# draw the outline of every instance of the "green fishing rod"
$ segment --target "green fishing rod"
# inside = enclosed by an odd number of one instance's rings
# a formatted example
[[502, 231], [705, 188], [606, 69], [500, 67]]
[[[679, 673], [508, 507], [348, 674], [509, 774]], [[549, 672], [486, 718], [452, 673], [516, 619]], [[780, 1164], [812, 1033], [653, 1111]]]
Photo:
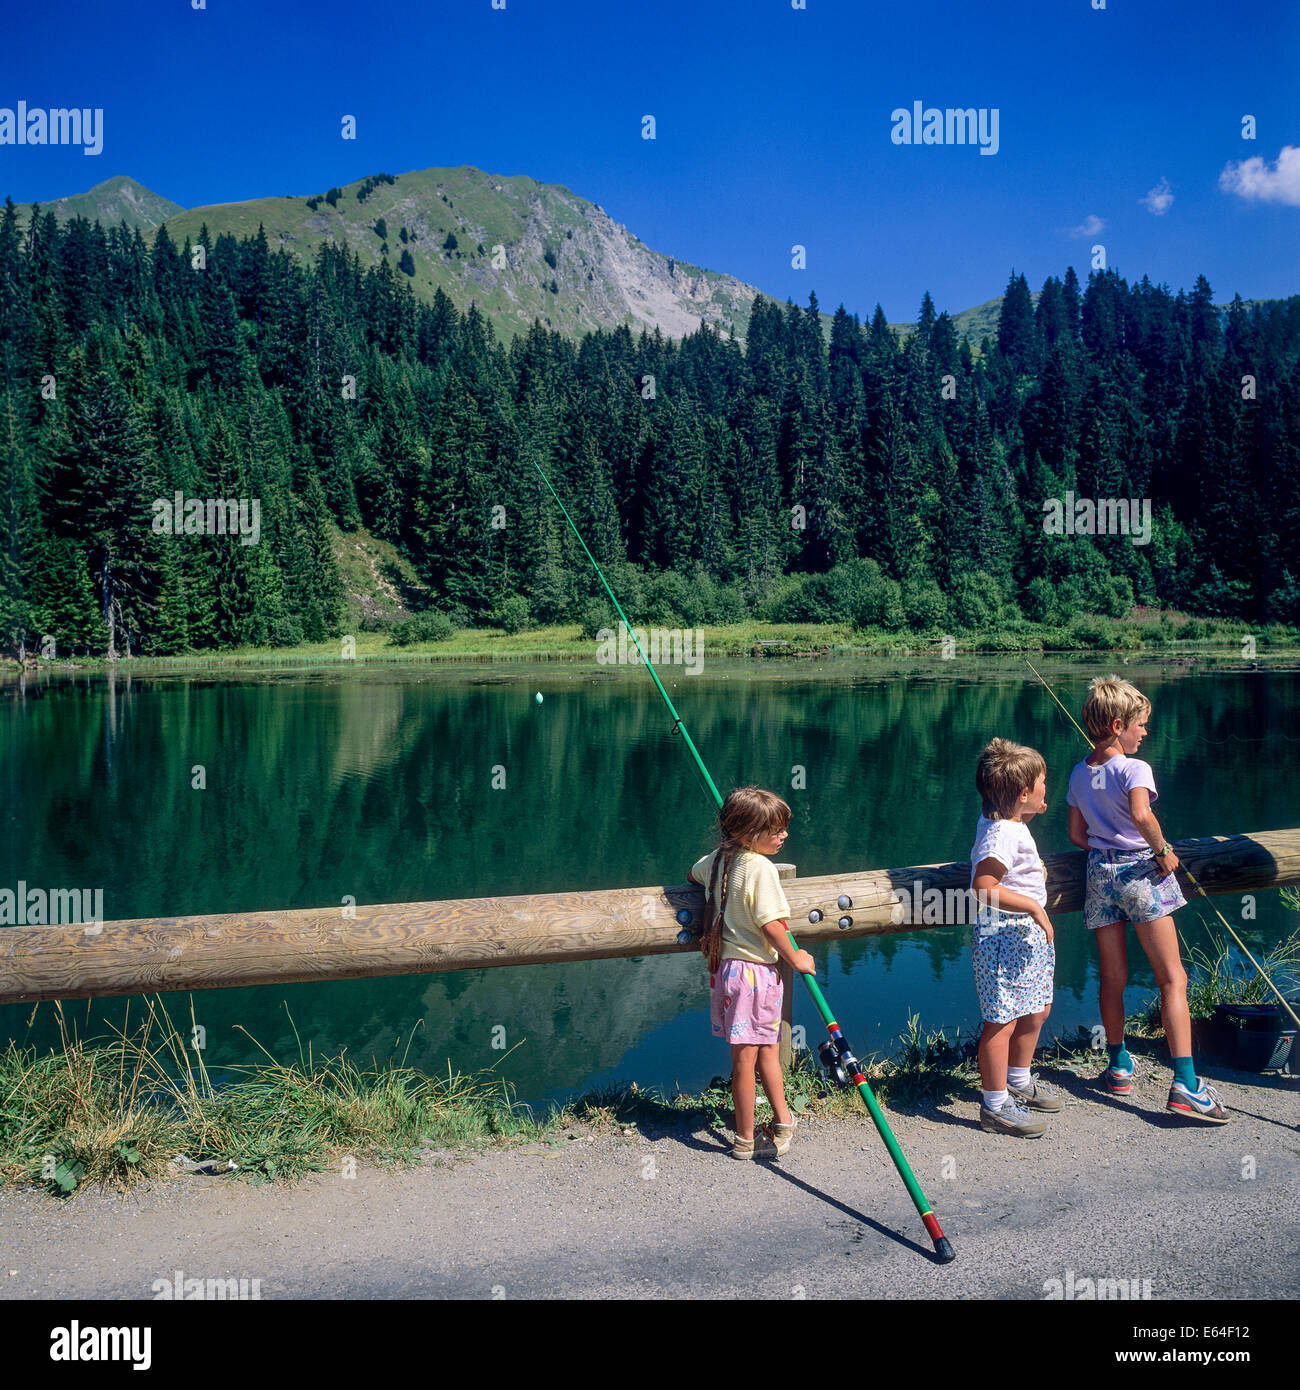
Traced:
[[[1195, 892], [1204, 898], [1229, 934], [1296, 1024], [1300, 1027], [1300, 1018], [1234, 930], [1186, 865], [1180, 863], [1179, 868], [1185, 875]], [[1056, 695], [1052, 688], [1026, 658], [1026, 663], [1070, 721], [1091, 747], [1094, 741], [1077, 722]]]
[[[822, 1045], [822, 1056], [834, 1076], [845, 1084], [856, 1087], [932, 1240], [937, 1261], [947, 1263], [955, 1258], [955, 1253], [913, 1173], [865, 1077], [819, 987], [814, 974], [799, 972], [827, 1028], [830, 1040]], [[533, 459], [533, 465], [556, 502], [596, 573], [652, 678], [673, 719], [673, 733], [680, 733], [717, 806], [721, 808], [723, 799], [686, 728], [604, 575], [560, 497], [539, 464]], [[800, 950], [793, 933], [786, 930], [792, 949]]]

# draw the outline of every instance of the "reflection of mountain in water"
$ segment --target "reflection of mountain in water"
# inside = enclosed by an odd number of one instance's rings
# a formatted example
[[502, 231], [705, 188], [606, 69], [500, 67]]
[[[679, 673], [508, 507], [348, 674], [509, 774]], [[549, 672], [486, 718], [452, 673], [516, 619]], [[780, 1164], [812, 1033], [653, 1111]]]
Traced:
[[321, 753], [328, 755], [331, 785], [336, 785], [347, 777], [370, 777], [381, 767], [387, 768], [404, 759], [417, 735], [417, 720], [404, 721], [405, 691], [401, 685], [388, 684], [371, 686], [360, 682], [350, 682], [315, 693], [334, 707], [325, 710]]
[[[490, 1050], [492, 1026], [503, 1024], [507, 1046], [528, 1039], [507, 1065], [522, 1094], [540, 1094], [559, 1078], [585, 1075], [612, 1067], [647, 1033], [688, 1009], [707, 1004], [707, 975], [699, 955], [584, 962], [562, 967], [516, 967], [434, 979], [425, 994], [430, 1063], [448, 1055], [466, 1057], [465, 1066], [491, 1065], [501, 1055]], [[444, 985], [463, 978], [469, 982], [453, 999]], [[448, 1043], [438, 1042], [440, 1023], [447, 1029]]]

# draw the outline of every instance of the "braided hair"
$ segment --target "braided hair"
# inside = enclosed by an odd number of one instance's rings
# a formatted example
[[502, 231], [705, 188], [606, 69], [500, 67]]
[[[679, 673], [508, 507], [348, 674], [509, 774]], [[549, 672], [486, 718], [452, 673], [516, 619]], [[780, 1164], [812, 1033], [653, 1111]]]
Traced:
[[709, 872], [709, 881], [705, 888], [705, 917], [699, 948], [707, 960], [710, 976], [717, 972], [721, 962], [724, 920], [732, 866], [737, 852], [748, 847], [755, 838], [783, 830], [788, 826], [791, 812], [788, 805], [772, 793], [755, 786], [736, 788], [728, 794], [718, 814], [720, 841]]

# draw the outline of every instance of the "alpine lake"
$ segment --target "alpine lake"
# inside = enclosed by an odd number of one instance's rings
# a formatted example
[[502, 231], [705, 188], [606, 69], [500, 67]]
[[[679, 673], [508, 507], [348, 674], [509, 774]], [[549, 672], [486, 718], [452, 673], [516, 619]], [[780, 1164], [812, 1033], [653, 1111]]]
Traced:
[[[645, 669], [581, 663], [460, 665], [413, 662], [268, 671], [50, 672], [0, 685], [5, 832], [0, 850], [0, 887], [102, 889], [107, 920], [675, 884], [713, 843], [714, 805]], [[665, 665], [660, 675], [720, 789], [753, 782], [784, 796], [794, 813], [782, 856], [803, 876], [968, 859], [980, 806], [973, 779], [977, 752], [997, 734], [1037, 747], [1048, 760], [1048, 811], [1030, 824], [1041, 853], [1069, 850], [1064, 792], [1070, 767], [1088, 750], [1021, 657], [705, 661], [697, 674]], [[431, 1074], [495, 1068], [523, 1101], [543, 1102], [622, 1079], [665, 1091], [696, 1091], [730, 1068], [725, 1043], [710, 1036], [706, 973], [697, 951], [676, 955], [162, 995], [167, 1012], [188, 1036], [192, 1017], [205, 1027], [204, 1064], [217, 1081], [235, 1064], [345, 1054], [359, 1064], [400, 1060]], [[1077, 719], [1089, 678], [1119, 670], [1154, 702], [1141, 757], [1153, 764], [1159, 795], [1154, 808], [1169, 839], [1270, 830], [1297, 824], [1300, 759], [1300, 671], [1293, 660], [1263, 670], [1229, 657], [1032, 658]], [[890, 1054], [909, 1018], [966, 1037], [980, 1027], [966, 925], [816, 944], [820, 981], [858, 1055]], [[1056, 917], [1056, 999], [1044, 1039], [1098, 1024], [1096, 951], [1078, 913]], [[1275, 889], [1213, 900], [1257, 955], [1300, 925]], [[87, 1040], [141, 1020], [145, 1000], [113, 998], [64, 1004], [68, 1025]], [[58, 1047], [54, 1004], [0, 1006], [0, 1041]], [[1202, 898], [1176, 915], [1186, 946], [1210, 951], [1222, 929]], [[1129, 1010], [1156, 993], [1146, 959], [1131, 934]], [[797, 984], [793, 1012], [814, 1047], [822, 1027], [811, 1001]]]

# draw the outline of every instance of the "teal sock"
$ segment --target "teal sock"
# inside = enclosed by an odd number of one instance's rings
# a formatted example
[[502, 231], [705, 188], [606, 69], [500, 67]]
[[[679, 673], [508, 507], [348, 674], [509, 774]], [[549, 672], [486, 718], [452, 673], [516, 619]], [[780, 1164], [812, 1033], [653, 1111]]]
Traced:
[[1122, 1040], [1120, 1044], [1113, 1044], [1107, 1043], [1107, 1048], [1110, 1066], [1123, 1071], [1133, 1072], [1133, 1061]]
[[1185, 1057], [1171, 1057], [1175, 1081], [1180, 1083], [1190, 1092], [1194, 1093], [1200, 1089], [1200, 1083], [1194, 1071], [1192, 1058], [1190, 1055]]

